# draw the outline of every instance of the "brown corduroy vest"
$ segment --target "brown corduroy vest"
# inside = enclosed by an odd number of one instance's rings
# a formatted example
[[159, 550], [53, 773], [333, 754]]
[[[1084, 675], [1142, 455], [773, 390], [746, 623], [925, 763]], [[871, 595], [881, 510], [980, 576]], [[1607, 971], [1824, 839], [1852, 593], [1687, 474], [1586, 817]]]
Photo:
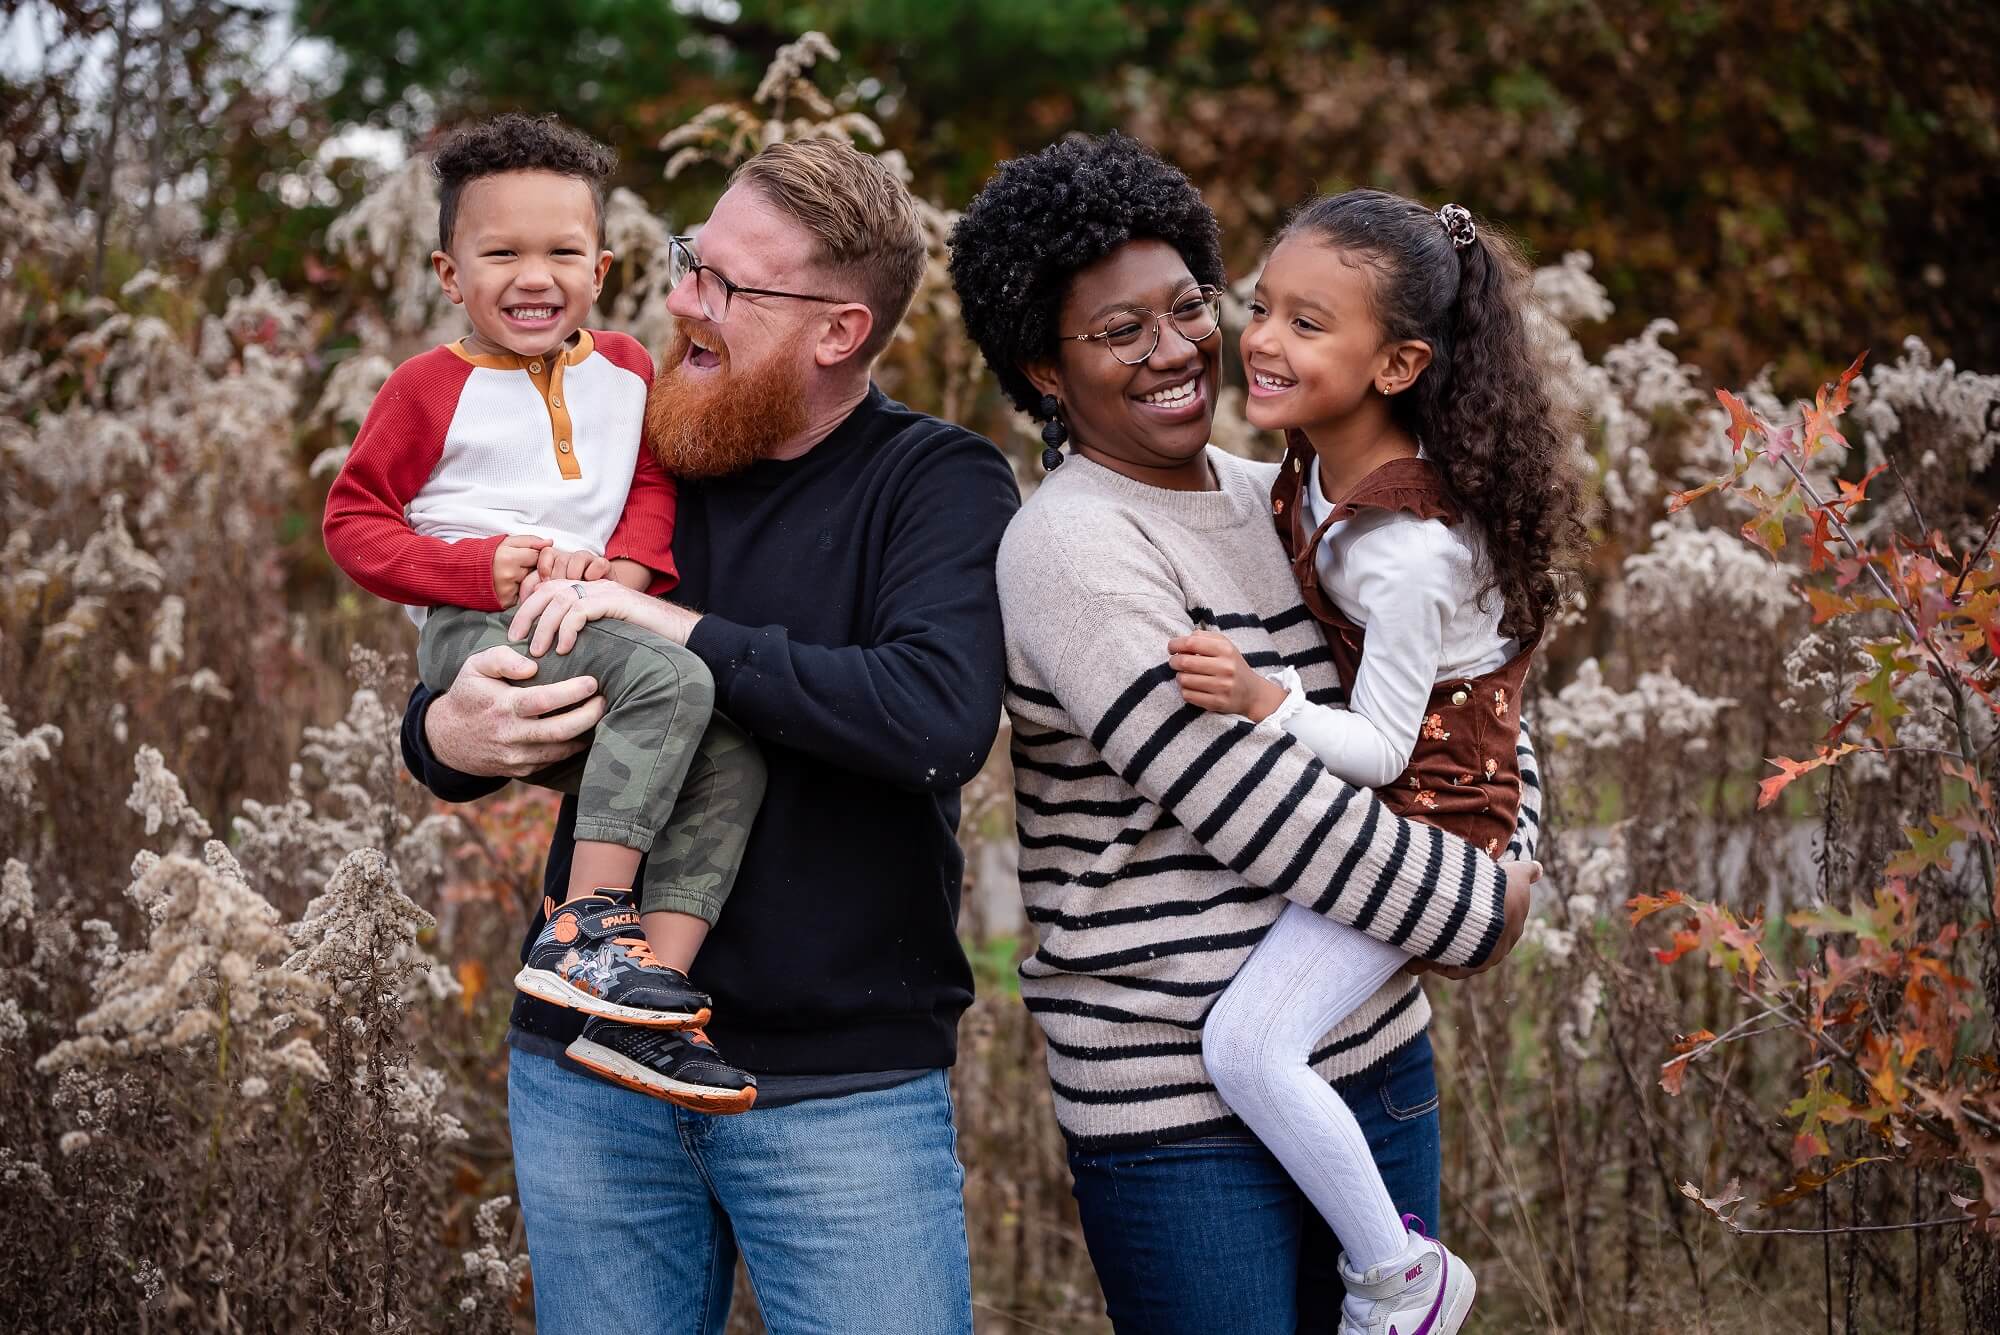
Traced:
[[[1516, 752], [1523, 684], [1539, 634], [1503, 666], [1476, 678], [1449, 678], [1435, 683], [1408, 768], [1392, 785], [1375, 791], [1394, 812], [1441, 827], [1498, 858], [1514, 834], [1522, 786]], [[1272, 513], [1305, 605], [1320, 623], [1342, 683], [1351, 698], [1364, 649], [1365, 629], [1344, 616], [1319, 584], [1316, 548], [1332, 523], [1368, 509], [1399, 511], [1452, 524], [1458, 517], [1432, 464], [1418, 459], [1395, 460], [1374, 470], [1313, 529], [1306, 500], [1307, 470], [1317, 466], [1317, 458], [1301, 433], [1289, 432], [1287, 452], [1272, 490]]]

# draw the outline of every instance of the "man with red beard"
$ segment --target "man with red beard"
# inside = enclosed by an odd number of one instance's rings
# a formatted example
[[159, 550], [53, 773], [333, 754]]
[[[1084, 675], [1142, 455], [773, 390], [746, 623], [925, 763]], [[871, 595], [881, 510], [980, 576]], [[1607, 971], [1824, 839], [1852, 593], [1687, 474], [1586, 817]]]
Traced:
[[[647, 403], [649, 442], [681, 486], [672, 553], [682, 579], [668, 603], [610, 582], [544, 581], [523, 601], [513, 634], [533, 643], [474, 656], [446, 693], [413, 692], [402, 735], [410, 771], [442, 798], [469, 801], [579, 749], [603, 709], [590, 679], [532, 687], [536, 657], [600, 616], [629, 620], [685, 645], [711, 669], [718, 708], [759, 741], [768, 769], [766, 793], [731, 900], [695, 962], [695, 981], [715, 998], [716, 1039], [757, 1081], [757, 1105], [739, 1117], [712, 1118], [595, 1078], [562, 1057], [581, 1017], [523, 996], [512, 1012], [509, 1113], [541, 1327], [720, 1335], [740, 1247], [769, 1330], [971, 1331], [967, 1241], [946, 1071], [972, 982], [955, 930], [964, 859], [955, 837], [961, 785], [982, 767], [997, 729], [1005, 674], [994, 555], [1019, 500], [1010, 468], [989, 441], [887, 399], [869, 373], [909, 305], [926, 255], [910, 195], [886, 167], [842, 142], [812, 141], [769, 147], [740, 167], [694, 245], [676, 239], [675, 331]], [[626, 1061], [689, 1060], [660, 1047], [705, 1038], [635, 1030]], [[574, 800], [564, 805], [545, 872], [552, 888], [566, 884]], [[729, 801], [729, 794], [682, 791], [682, 805]]]

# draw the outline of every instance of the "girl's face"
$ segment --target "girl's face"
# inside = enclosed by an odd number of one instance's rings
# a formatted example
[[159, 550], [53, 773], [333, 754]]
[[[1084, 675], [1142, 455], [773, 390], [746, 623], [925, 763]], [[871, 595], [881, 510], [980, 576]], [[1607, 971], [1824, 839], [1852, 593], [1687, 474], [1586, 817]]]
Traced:
[[[1165, 242], [1149, 239], [1129, 242], [1073, 276], [1059, 316], [1059, 335], [1099, 334], [1112, 322], [1124, 333], [1158, 319], [1158, 340], [1150, 355], [1133, 365], [1119, 360], [1109, 340], [1064, 338], [1053, 361], [1023, 367], [1040, 392], [1057, 396], [1077, 451], [1108, 468], [1156, 485], [1181, 485], [1180, 472], [1194, 470], [1210, 438], [1222, 339], [1218, 330], [1190, 339], [1180, 326], [1201, 327], [1199, 286], [1179, 252]], [[1204, 464], [1194, 485], [1206, 485]], [[1124, 312], [1140, 312], [1128, 321]]]
[[1371, 286], [1376, 277], [1361, 257], [1308, 237], [1294, 236], [1278, 243], [1254, 289], [1249, 324], [1239, 341], [1248, 384], [1247, 419], [1265, 430], [1305, 429], [1348, 420], [1375, 396], [1386, 396], [1406, 388], [1430, 360], [1429, 345], [1413, 340], [1389, 342], [1373, 311]]

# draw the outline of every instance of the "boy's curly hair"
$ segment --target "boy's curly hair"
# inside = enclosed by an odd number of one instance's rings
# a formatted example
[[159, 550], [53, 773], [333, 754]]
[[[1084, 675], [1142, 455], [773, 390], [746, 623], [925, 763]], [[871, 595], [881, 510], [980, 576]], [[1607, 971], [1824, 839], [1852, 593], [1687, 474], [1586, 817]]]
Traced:
[[1115, 132], [1102, 137], [1073, 135], [1032, 154], [1004, 162], [968, 206], [951, 233], [949, 269], [968, 334], [979, 347], [1009, 400], [1024, 413], [1041, 420], [1041, 396], [1021, 369], [1022, 363], [1055, 356], [1059, 313], [1072, 277], [1129, 241], [1156, 238], [1177, 250], [1198, 282], [1220, 286], [1225, 281], [1217, 219], [1185, 175], [1138, 141]]
[[432, 159], [432, 170], [439, 183], [439, 247], [450, 250], [459, 200], [465, 185], [477, 179], [506, 172], [537, 170], [578, 178], [589, 187], [597, 216], [599, 249], [604, 245], [606, 181], [616, 167], [617, 157], [611, 149], [549, 115], [533, 117], [518, 113], [506, 113], [458, 130], [443, 143]]

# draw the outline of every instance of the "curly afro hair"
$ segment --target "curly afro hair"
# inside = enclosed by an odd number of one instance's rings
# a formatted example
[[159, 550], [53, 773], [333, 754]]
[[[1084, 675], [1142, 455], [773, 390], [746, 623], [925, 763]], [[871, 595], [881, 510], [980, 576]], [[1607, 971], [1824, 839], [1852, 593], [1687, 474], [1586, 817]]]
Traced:
[[1222, 286], [1224, 277], [1218, 221], [1187, 176], [1135, 139], [1115, 132], [1102, 137], [1072, 135], [1038, 152], [1002, 163], [964, 212], [951, 234], [949, 268], [968, 334], [979, 347], [1009, 400], [1030, 417], [1042, 419], [1041, 396], [1021, 369], [1023, 363], [1055, 356], [1059, 313], [1072, 277], [1131, 240], [1157, 239], [1175, 248], [1200, 283]]
[[617, 157], [611, 149], [563, 123], [553, 115], [533, 117], [517, 113], [506, 113], [461, 129], [449, 137], [435, 153], [431, 168], [439, 183], [439, 246], [446, 251], [450, 248], [459, 200], [465, 185], [480, 178], [512, 171], [544, 171], [580, 179], [590, 188], [598, 222], [599, 248], [603, 248], [606, 181], [616, 167]]

